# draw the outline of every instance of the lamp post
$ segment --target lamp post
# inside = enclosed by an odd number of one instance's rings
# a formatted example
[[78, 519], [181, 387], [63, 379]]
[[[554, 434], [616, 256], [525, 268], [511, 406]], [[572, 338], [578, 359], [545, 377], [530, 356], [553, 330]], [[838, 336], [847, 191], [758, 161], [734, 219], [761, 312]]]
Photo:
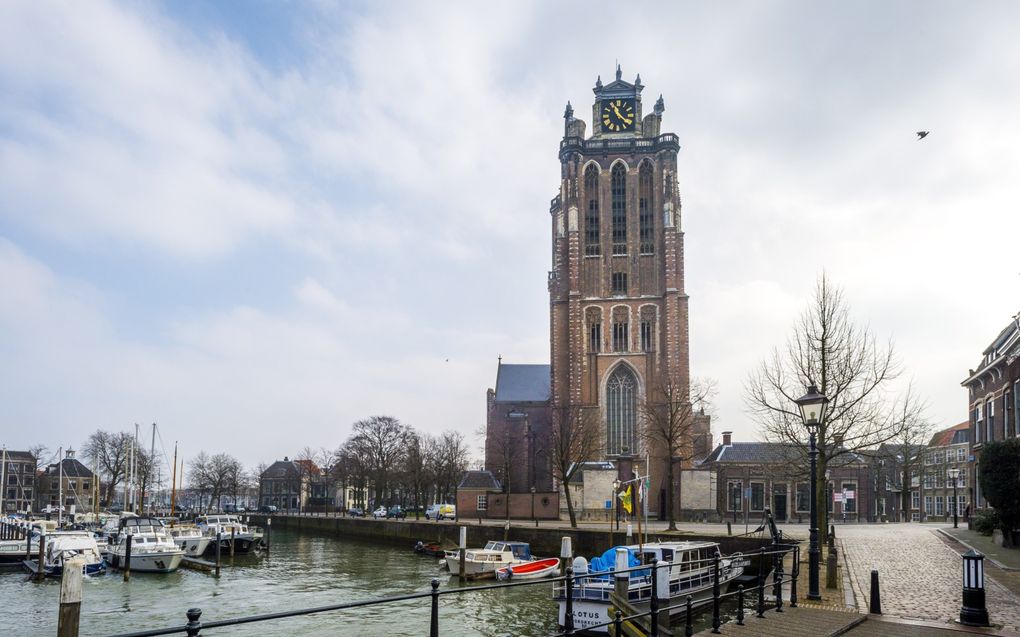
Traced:
[[957, 468], [952, 468], [948, 470], [948, 474], [952, 481], [954, 495], [953, 510], [954, 528], [958, 528], [958, 494], [957, 489], [960, 470]]
[[536, 489], [534, 485], [530, 486], [531, 500], [531, 515], [534, 523], [537, 528], [538, 522], [535, 513], [535, 497]]
[[819, 578], [820, 550], [818, 534], [817, 487], [817, 461], [818, 451], [816, 445], [816, 433], [823, 419], [828, 398], [819, 392], [814, 384], [808, 387], [807, 394], [796, 400], [803, 422], [809, 433], [810, 483], [811, 492], [810, 515], [809, 544], [809, 588], [807, 596], [808, 600], [820, 600]]
[[620, 479], [613, 480], [613, 491], [612, 498], [613, 508], [615, 512], [616, 530], [619, 531], [619, 524], [620, 520], [619, 509], [619, 492], [621, 485]]

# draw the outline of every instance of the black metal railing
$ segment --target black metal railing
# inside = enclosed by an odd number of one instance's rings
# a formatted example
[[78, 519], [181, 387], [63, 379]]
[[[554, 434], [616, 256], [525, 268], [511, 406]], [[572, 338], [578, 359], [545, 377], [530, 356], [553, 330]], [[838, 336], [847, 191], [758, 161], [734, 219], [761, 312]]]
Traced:
[[[196, 637], [211, 629], [373, 606], [428, 599], [430, 607], [430, 637], [440, 637], [440, 596], [461, 595], [506, 588], [553, 585], [555, 594], [562, 590], [561, 600], [565, 606], [563, 630], [548, 637], [569, 637], [576, 634], [573, 609], [574, 600], [584, 600], [584, 583], [589, 580], [633, 574], [640, 587], [644, 586], [644, 577], [650, 587], [649, 610], [625, 615], [618, 608], [610, 621], [596, 624], [585, 624], [584, 631], [613, 625], [619, 633], [624, 622], [650, 618], [649, 634], [653, 637], [659, 635], [658, 618], [663, 611], [669, 614], [682, 608], [686, 610], [685, 635], [691, 636], [693, 608], [712, 602], [712, 633], [718, 633], [722, 623], [721, 606], [724, 600], [737, 597], [737, 624], [743, 625], [745, 589], [739, 585], [736, 591], [722, 593], [720, 589], [720, 566], [723, 561], [748, 557], [737, 553], [724, 559], [717, 551], [713, 557], [683, 562], [684, 564], [709, 569], [712, 575], [712, 597], [696, 602], [690, 594], [677, 603], [662, 605], [665, 600], [657, 596], [659, 577], [670, 577], [671, 562], [655, 560], [651, 563], [611, 572], [575, 574], [572, 567], [566, 567], [564, 575], [545, 579], [474, 586], [441, 590], [439, 579], [431, 579], [429, 591], [300, 609], [203, 622], [201, 608], [191, 608], [186, 611], [187, 624], [120, 634], [111, 637], [152, 637], [183, 634]], [[776, 612], [782, 612], [784, 583], [790, 583], [789, 605], [795, 608], [797, 603], [797, 579], [799, 575], [799, 545], [788, 545], [768, 552], [764, 547], [758, 552], [757, 601], [757, 615], [763, 617], [766, 609], [765, 590], [770, 585], [773, 590], [773, 606]], [[787, 555], [793, 555], [793, 572], [784, 578], [783, 561]], [[765, 563], [770, 556], [773, 562], [773, 582], [768, 584]]]

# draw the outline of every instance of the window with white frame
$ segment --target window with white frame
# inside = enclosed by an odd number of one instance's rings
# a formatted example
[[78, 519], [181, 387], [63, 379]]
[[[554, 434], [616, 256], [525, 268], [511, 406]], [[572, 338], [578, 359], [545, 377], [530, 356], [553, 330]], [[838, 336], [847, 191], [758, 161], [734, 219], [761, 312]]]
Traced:
[[982, 406], [980, 403], [975, 406], [974, 410], [975, 434], [975, 442], [981, 442], [983, 438], [982, 434], [983, 424], [983, 415]]
[[1013, 383], [1013, 398], [1014, 428], [1015, 435], [1020, 437], [1020, 380]]
[[919, 521], [919, 513], [914, 511], [911, 515], [911, 521], [915, 522]]
[[751, 492], [750, 511], [763, 511], [765, 507], [765, 483], [757, 482], [750, 483]]
[[477, 495], [476, 498], [476, 507], [478, 511], [483, 511], [487, 510], [487, 495]]
[[941, 516], [944, 514], [943, 505], [943, 496], [935, 496], [935, 516]]
[[920, 506], [920, 496], [919, 492], [915, 490], [911, 492], [911, 510], [918, 510]]
[[962, 447], [957, 449], [957, 462], [961, 462], [965, 461], [966, 455], [966, 450]]
[[986, 441], [994, 441], [994, 436], [995, 404], [990, 398], [986, 403], [985, 409], [986, 413]]
[[924, 496], [924, 513], [929, 516], [932, 512], [933, 506], [933, 496]]
[[946, 515], [952, 515], [956, 510], [956, 498], [951, 495], [946, 495]]

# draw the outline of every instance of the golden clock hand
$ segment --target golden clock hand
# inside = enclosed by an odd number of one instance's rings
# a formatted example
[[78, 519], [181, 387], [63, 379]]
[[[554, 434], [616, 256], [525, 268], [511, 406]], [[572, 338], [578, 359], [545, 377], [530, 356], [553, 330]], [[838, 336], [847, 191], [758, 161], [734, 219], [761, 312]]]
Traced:
[[611, 104], [614, 111], [619, 118], [623, 119], [623, 115], [615, 104]]

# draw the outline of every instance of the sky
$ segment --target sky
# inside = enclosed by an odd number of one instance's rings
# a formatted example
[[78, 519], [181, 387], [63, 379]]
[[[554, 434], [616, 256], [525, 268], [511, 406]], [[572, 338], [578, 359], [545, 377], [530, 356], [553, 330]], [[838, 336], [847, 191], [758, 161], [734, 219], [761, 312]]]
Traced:
[[843, 289], [855, 320], [894, 343], [901, 364], [936, 427], [965, 421], [968, 398], [959, 383], [1020, 306], [1020, 82], [1020, 4], [1004, 2], [750, 2], [578, 3], [159, 1], [65, 3], [32, 0], [0, 3], [0, 440], [8, 449], [78, 447], [95, 429], [126, 430], [156, 422], [165, 449], [179, 441], [182, 456], [226, 451], [253, 467], [311, 447], [336, 448], [359, 419], [385, 413], [427, 432], [462, 431], [477, 451], [497, 362], [548, 363], [549, 201], [559, 189], [558, 146], [568, 99], [582, 118], [590, 111], [596, 77], [612, 78], [617, 61], [628, 81], [640, 74], [649, 104], [661, 93], [666, 105], [662, 128], [679, 135], [678, 177], [683, 204], [692, 373], [718, 382], [713, 429], [746, 441], [760, 437], [743, 400], [747, 376], [790, 332], [822, 272]]

